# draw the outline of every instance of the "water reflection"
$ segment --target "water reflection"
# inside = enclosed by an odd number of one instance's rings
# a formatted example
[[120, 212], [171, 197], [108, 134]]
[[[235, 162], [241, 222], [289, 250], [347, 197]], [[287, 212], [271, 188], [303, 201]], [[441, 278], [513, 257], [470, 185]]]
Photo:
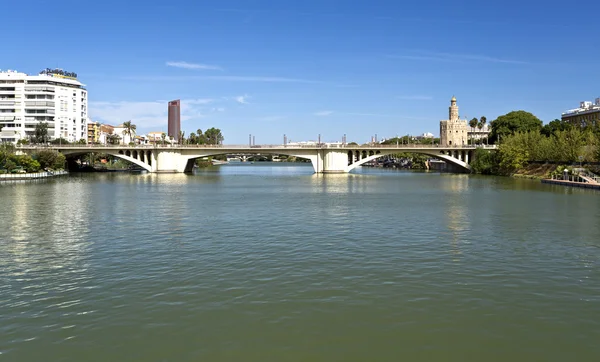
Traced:
[[469, 183], [469, 175], [449, 175], [441, 178], [443, 187], [445, 192], [442, 197], [444, 198], [446, 227], [450, 231], [447, 238], [450, 242], [451, 246], [450, 252], [454, 255], [453, 262], [460, 262], [461, 250], [462, 244], [468, 243], [466, 238], [471, 228], [471, 222], [468, 210], [468, 201], [464, 194], [468, 191]]
[[0, 246], [16, 252], [26, 261], [28, 254], [27, 250], [32, 251], [31, 255], [38, 256], [37, 249], [42, 248], [49, 250], [56, 256], [63, 256], [73, 262], [72, 258], [79, 258], [86, 247], [86, 236], [89, 231], [89, 213], [92, 208], [87, 186], [77, 182], [49, 182], [42, 184], [24, 184], [14, 185], [9, 199], [3, 198], [4, 202], [10, 202], [11, 213], [6, 213], [4, 223], [9, 227], [0, 232], [4, 235], [0, 239], [5, 240]]
[[[217, 172], [192, 175], [112, 174], [76, 176], [42, 184], [0, 187], [0, 197], [5, 207], [0, 223], [0, 350], [11, 361], [115, 359], [134, 354], [141, 359], [223, 360], [223, 350], [228, 348], [230, 360], [259, 359], [268, 351], [272, 360], [288, 360], [291, 350], [297, 360], [335, 360], [341, 351], [355, 360], [392, 360], [405, 349], [437, 351], [437, 359], [462, 360], [467, 349], [486, 360], [502, 356], [519, 360], [525, 352], [545, 360], [566, 360], [577, 352], [592, 361], [596, 354], [598, 321], [591, 318], [597, 311], [600, 250], [600, 204], [586, 194], [563, 194], [533, 183], [509, 185], [510, 179], [369, 170], [349, 175], [314, 175], [310, 168], [256, 167], [256, 173], [247, 173], [251, 166], [226, 166]], [[322, 354], [332, 335], [335, 347]], [[377, 347], [363, 345], [365, 340], [376, 341]], [[427, 360], [427, 356], [412, 354], [414, 360]], [[566, 341], [558, 347], [547, 341]]]
[[[73, 328], [77, 323], [73, 318], [79, 313], [89, 313], [91, 308], [82, 301], [86, 291], [93, 287], [89, 261], [90, 245], [88, 238], [90, 231], [90, 213], [94, 208], [89, 185], [83, 184], [76, 179], [65, 179], [40, 183], [18, 184], [9, 189], [2, 189], [2, 200], [11, 212], [4, 213], [0, 235], [0, 307], [9, 309], [0, 311], [4, 315], [0, 333], [3, 337], [0, 341], [0, 350], [17, 348], [21, 345], [30, 344], [44, 335], [57, 334], [56, 340], [74, 337]], [[21, 328], [31, 321], [40, 321], [34, 328]], [[54, 320], [55, 315], [61, 315], [66, 320]]]

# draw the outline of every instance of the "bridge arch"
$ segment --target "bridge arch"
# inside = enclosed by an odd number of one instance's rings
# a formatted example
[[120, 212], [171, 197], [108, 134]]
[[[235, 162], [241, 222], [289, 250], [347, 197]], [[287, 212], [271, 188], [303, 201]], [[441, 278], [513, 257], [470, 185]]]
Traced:
[[[151, 157], [147, 157], [147, 159], [150, 163], [149, 164], [143, 161], [136, 158], [131, 157], [131, 153], [129, 150], [125, 151], [122, 150], [118, 151], [105, 150], [101, 150], [101, 152], [127, 161], [141, 167], [149, 172], [153, 172], [151, 161]], [[66, 158], [70, 157], [93, 153], [93, 148], [88, 151], [74, 150], [72, 151], [64, 149], [60, 151]]]
[[[258, 149], [250, 151], [244, 149], [244, 153], [259, 155], [283, 155], [306, 159], [310, 160], [313, 164], [313, 168], [317, 157], [309, 154], [304, 154], [300, 152], [294, 152], [293, 150], [287, 151], [285, 149], [277, 150], [272, 150]], [[193, 168], [194, 162], [197, 159], [208, 157], [231, 154], [233, 150], [229, 149], [221, 149], [217, 148], [213, 150], [207, 150], [199, 154], [190, 155], [186, 155], [186, 160], [185, 165], [184, 172], [191, 172]]]
[[[382, 152], [378, 150], [374, 152], [370, 151], [368, 156], [361, 159], [357, 161], [353, 162], [348, 165], [348, 172], [352, 170], [357, 167], [381, 157], [399, 153], [405, 153], [422, 154], [433, 157], [460, 167], [462, 169], [470, 172], [471, 168], [468, 163], [458, 158], [459, 156], [458, 151], [454, 152], [450, 151], [451, 156], [446, 154], [442, 151], [438, 153], [430, 151], [424, 150], [420, 150], [416, 149], [414, 150], [403, 150], [402, 152], [394, 151], [384, 151]], [[453, 157], [453, 154], [456, 154], [456, 157]], [[363, 151], [363, 155], [366, 153]]]

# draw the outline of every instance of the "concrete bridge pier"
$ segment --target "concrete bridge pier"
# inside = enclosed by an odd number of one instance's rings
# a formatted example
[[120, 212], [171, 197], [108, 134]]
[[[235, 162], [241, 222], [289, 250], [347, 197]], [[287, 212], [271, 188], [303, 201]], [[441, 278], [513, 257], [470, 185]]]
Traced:
[[345, 173], [349, 172], [348, 167], [348, 153], [344, 150], [337, 150], [321, 149], [317, 151], [315, 173]]

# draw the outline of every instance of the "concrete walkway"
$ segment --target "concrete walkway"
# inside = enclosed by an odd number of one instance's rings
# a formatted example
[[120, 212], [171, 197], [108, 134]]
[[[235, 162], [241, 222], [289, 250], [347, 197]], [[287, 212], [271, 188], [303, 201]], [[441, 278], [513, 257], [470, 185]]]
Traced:
[[546, 179], [542, 179], [542, 183], [549, 184], [553, 184], [558, 185], [575, 187], [592, 189], [599, 190], [600, 190], [600, 183], [580, 182], [570, 181], [564, 180]]

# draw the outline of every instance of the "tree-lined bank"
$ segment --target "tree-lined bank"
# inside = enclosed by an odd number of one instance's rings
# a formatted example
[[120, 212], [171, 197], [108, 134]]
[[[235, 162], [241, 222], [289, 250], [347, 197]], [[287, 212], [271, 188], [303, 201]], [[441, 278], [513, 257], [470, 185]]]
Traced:
[[[582, 128], [560, 120], [555, 120], [545, 125], [531, 113], [523, 111], [515, 111], [499, 117], [491, 123], [492, 127], [490, 141], [498, 145], [497, 151], [489, 151], [481, 149], [476, 150], [474, 160], [471, 165], [473, 172], [482, 174], [511, 175], [521, 173], [533, 164], [568, 165], [577, 163], [587, 164], [600, 162], [600, 124]], [[542, 168], [538, 173], [548, 173], [557, 167]]]
[[63, 170], [66, 162], [65, 156], [58, 152], [53, 150], [40, 150], [30, 155], [25, 154], [21, 155], [16, 154], [15, 147], [11, 144], [0, 144], [0, 173], [18, 173], [25, 172], [29, 173], [38, 172], [42, 170]]

